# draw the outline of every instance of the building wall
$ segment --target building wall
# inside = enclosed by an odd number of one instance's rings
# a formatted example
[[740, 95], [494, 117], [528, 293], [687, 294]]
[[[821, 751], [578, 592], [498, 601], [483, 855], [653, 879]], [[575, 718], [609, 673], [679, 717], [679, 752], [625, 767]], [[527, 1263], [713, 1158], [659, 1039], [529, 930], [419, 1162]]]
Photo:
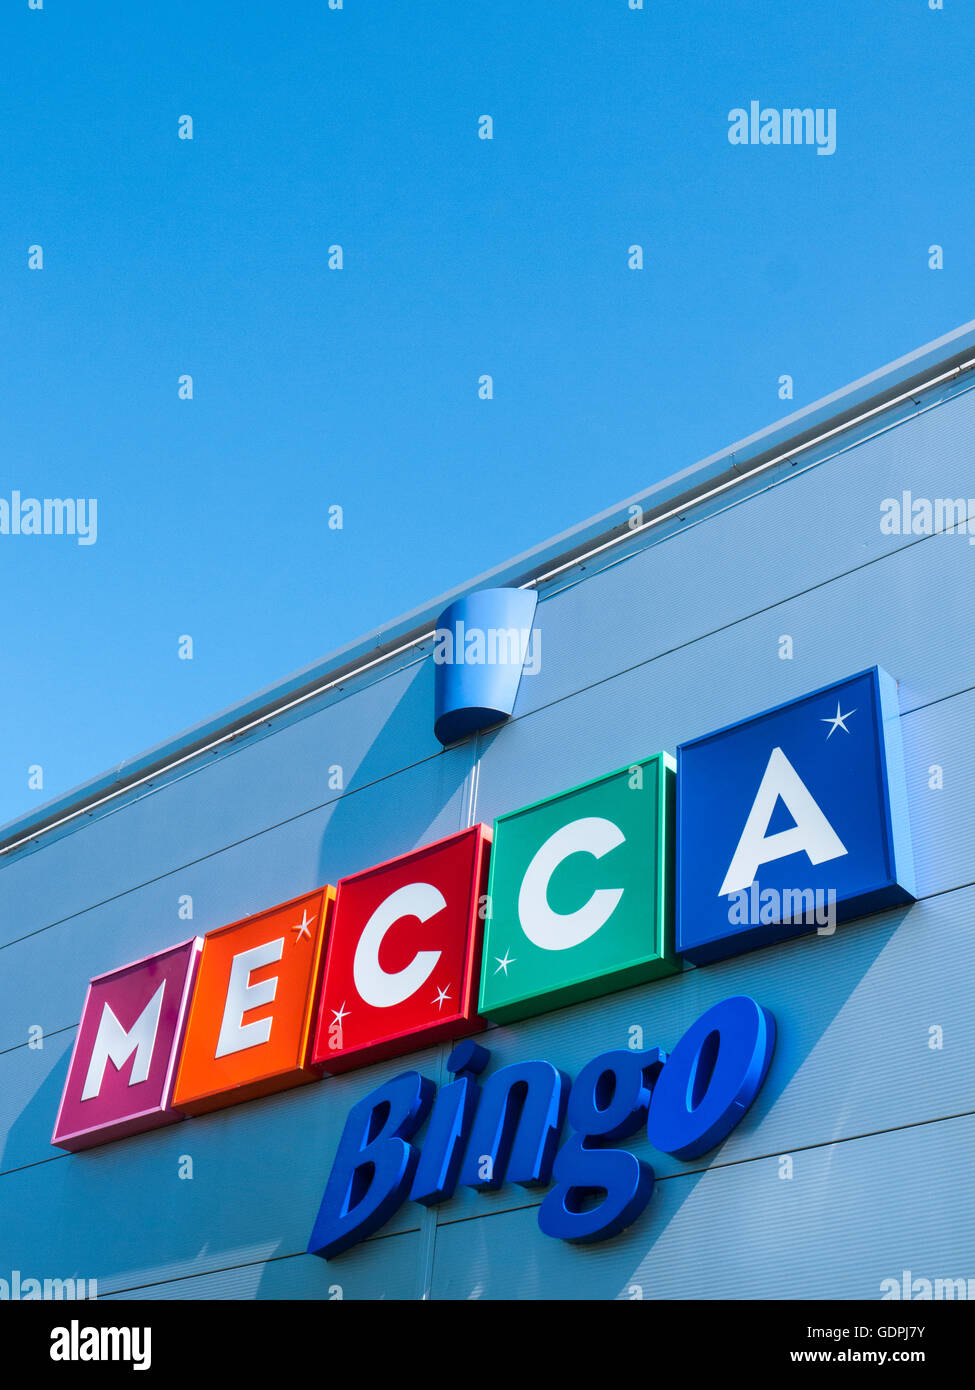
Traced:
[[[975, 1010], [975, 762], [968, 733], [975, 722], [975, 661], [972, 644], [975, 550], [964, 535], [883, 535], [879, 503], [886, 496], [966, 497], [972, 492], [975, 395], [952, 387], [833, 441], [812, 466], [782, 465], [540, 586], [541, 673], [523, 679], [513, 720], [445, 752], [432, 737], [433, 669], [428, 647], [410, 651], [0, 859], [0, 1275], [97, 1278], [101, 1297], [252, 1298], [413, 1297], [878, 1297], [884, 1278], [972, 1276], [975, 1241]], [[412, 1065], [439, 1081], [448, 1048], [435, 1048], [74, 1156], [51, 1148], [50, 1138], [88, 978], [342, 876], [762, 710], [877, 663], [898, 679], [919, 902], [840, 927], [833, 937], [810, 936], [489, 1032], [492, 1066], [541, 1055], [574, 1076], [594, 1052], [625, 1045], [633, 1023], [666, 1049], [709, 1004], [744, 991], [775, 1013], [779, 1040], [767, 1080], [748, 1116], [717, 1151], [689, 1164], [653, 1153], [658, 1183], [647, 1210], [622, 1237], [588, 1248], [544, 1238], [535, 1224], [540, 1195], [510, 1184], [492, 1195], [462, 1190], [436, 1210], [407, 1203], [382, 1232], [331, 1263], [303, 1254], [348, 1108], [382, 1079]], [[346, 791], [328, 791], [328, 767], [343, 767]], [[193, 896], [192, 924], [176, 916], [182, 894]], [[193, 1181], [178, 1179], [181, 1156], [193, 1157]], [[779, 659], [780, 636], [792, 636], [794, 659]], [[28, 1029], [44, 1029], [43, 1049], [28, 1046]], [[943, 1028], [943, 1049], [928, 1047], [931, 1026]], [[793, 1156], [794, 1178], [779, 1177], [783, 1154]], [[943, 788], [928, 786], [933, 764], [943, 768]]]

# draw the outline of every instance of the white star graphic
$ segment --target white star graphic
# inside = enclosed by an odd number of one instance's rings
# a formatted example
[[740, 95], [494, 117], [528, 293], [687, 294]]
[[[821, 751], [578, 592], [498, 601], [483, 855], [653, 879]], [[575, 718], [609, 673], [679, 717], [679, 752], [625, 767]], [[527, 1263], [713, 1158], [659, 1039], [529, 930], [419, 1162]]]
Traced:
[[844, 721], [857, 711], [854, 709], [845, 713], [841, 713], [841, 707], [838, 700], [836, 713], [835, 717], [822, 718], [820, 722], [824, 722], [831, 725], [827, 738], [830, 738], [837, 728], [841, 728], [848, 733], [850, 732]]
[[495, 971], [496, 974], [503, 970], [506, 976], [508, 972], [508, 966], [514, 962], [515, 958], [510, 958], [508, 954], [508, 949], [507, 947], [504, 958], [494, 958], [498, 961], [498, 965]]
[[311, 940], [310, 920], [305, 909], [301, 922], [291, 926], [290, 930], [297, 932], [296, 943], [305, 935]]
[[437, 987], [438, 992], [436, 998], [430, 1002], [438, 1005], [438, 1012], [441, 1010], [443, 1002], [450, 999], [450, 996], [447, 990]]
[[337, 1024], [341, 1024], [342, 1020], [349, 1015], [345, 1008], [345, 1002], [344, 1000], [338, 1011], [332, 1009], [333, 1017], [333, 1027]]

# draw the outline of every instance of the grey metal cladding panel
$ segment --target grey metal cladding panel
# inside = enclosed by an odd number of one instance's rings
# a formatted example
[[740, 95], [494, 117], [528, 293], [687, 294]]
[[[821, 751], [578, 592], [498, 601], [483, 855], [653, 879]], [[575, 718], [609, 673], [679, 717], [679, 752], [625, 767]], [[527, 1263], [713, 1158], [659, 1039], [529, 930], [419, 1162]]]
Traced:
[[[401, 1058], [371, 1068], [368, 1086], [358, 1074], [327, 1078], [297, 1089], [189, 1119], [164, 1129], [8, 1173], [0, 1177], [0, 1266], [97, 1279], [103, 1292], [305, 1251], [348, 1110], [365, 1091], [404, 1069]], [[386, 1234], [419, 1228], [425, 1212], [415, 1203], [406, 1203], [383, 1230]], [[35, 1099], [45, 1124], [56, 1106], [56, 1087], [44, 1086]], [[410, 1059], [425, 1075], [439, 1075], [439, 1055], [430, 1049]], [[193, 1157], [194, 1178], [182, 1181], [177, 1174], [181, 1155]]]
[[302, 718], [286, 717], [263, 737], [250, 736], [173, 773], [150, 792], [134, 793], [119, 805], [79, 819], [74, 829], [42, 837], [39, 849], [0, 859], [0, 943], [18, 938], [37, 927], [140, 883], [336, 798], [328, 783], [331, 764], [342, 766], [345, 788], [356, 791], [424, 759], [436, 761], [441, 749], [432, 734], [433, 664], [428, 661], [375, 682]]
[[645, 1213], [621, 1237], [598, 1246], [573, 1246], [541, 1235], [533, 1207], [438, 1228], [432, 1294], [433, 1298], [584, 1299], [645, 1298], [880, 1299], [884, 1279], [901, 1279], [904, 1269], [927, 1279], [972, 1277], [975, 1236], [975, 1117], [968, 1116], [794, 1154], [794, 1178], [782, 1180], [777, 1157], [658, 1181]]
[[[975, 726], [975, 688], [962, 694], [901, 716], [901, 726], [915, 869], [917, 896], [921, 897], [975, 881], [975, 759], [971, 757], [972, 737]], [[938, 770], [944, 782], [937, 786]]]
[[[340, 1267], [310, 1255], [283, 1257], [206, 1274], [191, 1276], [106, 1295], [106, 1299], [220, 1300], [285, 1300], [292, 1301], [413, 1300], [421, 1297], [421, 1235], [416, 1232], [405, 1232], [368, 1241], [343, 1255]], [[335, 1318], [341, 1321], [341, 1309], [336, 1309]]]
[[[575, 693], [547, 708], [517, 717], [495, 732], [481, 736], [476, 813], [485, 820], [609, 770], [749, 716], [878, 663], [898, 679], [901, 714], [975, 686], [975, 661], [966, 637], [975, 598], [975, 552], [961, 535], [928, 538], [911, 548], [705, 638]], [[794, 660], [779, 659], [779, 637], [793, 637]]]
[[[416, 848], [460, 828], [464, 823], [466, 781], [471, 750], [463, 746], [355, 793], [347, 793], [331, 804], [125, 894], [0, 949], [0, 1048], [23, 1043], [32, 1024], [53, 1030], [78, 1022], [88, 980], [96, 975], [291, 898], [361, 868]], [[178, 896], [192, 894], [195, 919], [186, 922], [177, 918]]]
[[[903, 546], [908, 538], [880, 533], [880, 501], [910, 488], [916, 496], [966, 498], [973, 494], [972, 439], [975, 429], [975, 392], [970, 392], [755, 496], [750, 497], [618, 564], [611, 554], [595, 557], [580, 583], [573, 572], [551, 582], [555, 591], [564, 583], [572, 586], [547, 597], [543, 587], [535, 625], [541, 632], [542, 671], [521, 681], [515, 714], [526, 712], [577, 689], [584, 670], [587, 683], [691, 640]], [[971, 573], [973, 556], [963, 535], [955, 543], [965, 549]]]
[[63, 1151], [52, 1147], [50, 1141], [77, 1031], [76, 1026], [43, 1038], [43, 1048], [37, 1049], [24, 1045], [0, 1054], [0, 1176], [13, 1169], [62, 1156]]

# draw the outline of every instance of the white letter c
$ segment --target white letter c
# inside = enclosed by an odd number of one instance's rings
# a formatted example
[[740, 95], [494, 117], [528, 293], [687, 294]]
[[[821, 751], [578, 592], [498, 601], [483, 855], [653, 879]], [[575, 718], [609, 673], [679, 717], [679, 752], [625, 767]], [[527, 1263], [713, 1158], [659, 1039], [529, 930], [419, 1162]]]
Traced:
[[625, 837], [616, 824], [602, 817], [585, 817], [567, 824], [550, 836], [535, 854], [525, 873], [520, 890], [518, 908], [520, 922], [525, 935], [536, 945], [547, 950], [565, 950], [580, 944], [601, 929], [618, 905], [624, 889], [596, 889], [585, 904], [575, 912], [564, 914], [554, 912], [548, 904], [547, 891], [551, 876], [560, 863], [572, 854], [585, 852], [598, 859], [624, 842]]
[[393, 924], [402, 918], [413, 917], [424, 923], [446, 907], [446, 901], [438, 889], [429, 883], [413, 883], [396, 890], [377, 907], [364, 928], [356, 948], [353, 966], [353, 975], [356, 988], [364, 1002], [374, 1007], [385, 1008], [404, 1002], [421, 987], [433, 971], [441, 955], [439, 951], [419, 951], [407, 967], [397, 972], [385, 972], [379, 964], [378, 953], [386, 934]]

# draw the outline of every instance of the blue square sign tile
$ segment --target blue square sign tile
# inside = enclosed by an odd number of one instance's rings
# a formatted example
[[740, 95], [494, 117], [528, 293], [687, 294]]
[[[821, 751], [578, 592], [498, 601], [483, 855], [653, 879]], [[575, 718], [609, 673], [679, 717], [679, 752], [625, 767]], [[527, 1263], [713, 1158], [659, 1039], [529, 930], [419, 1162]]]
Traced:
[[700, 965], [811, 931], [831, 932], [837, 923], [915, 899], [896, 683], [877, 667], [680, 746], [677, 753], [677, 952]]

